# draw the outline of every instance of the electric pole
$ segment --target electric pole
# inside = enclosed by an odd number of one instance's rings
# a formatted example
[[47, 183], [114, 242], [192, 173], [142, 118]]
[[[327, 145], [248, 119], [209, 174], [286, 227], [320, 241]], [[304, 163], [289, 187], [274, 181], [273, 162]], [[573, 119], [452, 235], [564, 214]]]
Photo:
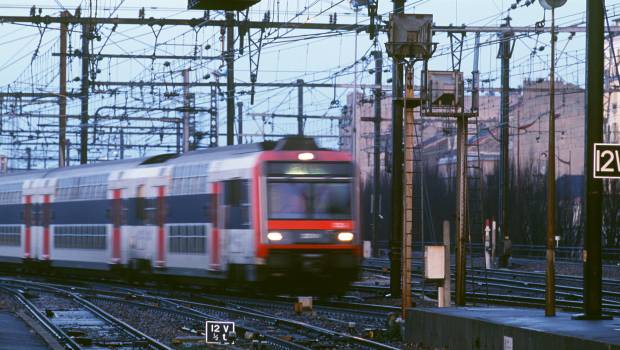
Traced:
[[588, 0], [586, 7], [586, 23], [587, 28], [586, 39], [586, 70], [585, 143], [585, 199], [584, 203], [585, 223], [583, 260], [585, 265], [583, 269], [584, 283], [583, 289], [584, 297], [584, 314], [581, 318], [591, 320], [603, 319], [601, 306], [602, 296], [602, 266], [601, 251], [603, 184], [602, 179], [594, 178], [594, 143], [603, 143], [603, 129], [604, 55], [604, 0]]
[[304, 115], [303, 108], [303, 88], [304, 82], [302, 79], [298, 79], [297, 81], [298, 97], [298, 116], [297, 120], [298, 126], [298, 135], [300, 136], [304, 135], [304, 122], [303, 113]]
[[189, 69], [183, 69], [182, 73], [184, 85], [184, 90], [183, 88], [184, 93], [183, 98], [184, 96], [183, 121], [183, 153], [189, 152], [189, 138], [190, 110], [189, 85]]
[[237, 115], [238, 121], [238, 130], [237, 141], [238, 145], [243, 143], [243, 138], [242, 140], [243, 134], [243, 102], [239, 101], [241, 102], [237, 102], [238, 112], [238, 117]]
[[548, 140], [547, 193], [547, 220], [546, 243], [546, 257], [547, 265], [546, 272], [545, 315], [548, 317], [555, 316], [555, 268], [554, 264], [555, 260], [555, 241], [556, 185], [555, 138], [555, 86], [554, 82], [555, 78], [555, 44], [556, 40], [554, 31], [555, 21], [554, 7], [552, 10], [551, 50], [550, 71], [550, 106]]
[[[66, 166], [65, 154], [66, 144], [66, 133], [67, 117], [66, 113], [67, 101], [67, 35], [68, 27], [67, 23], [62, 22], [60, 25], [60, 50], [59, 85], [59, 135], [58, 166], [62, 167]], [[63, 11], [60, 17], [68, 17], [69, 15], [68, 11]]]
[[[456, 171], [457, 187], [457, 204], [456, 226], [457, 230], [456, 245], [456, 269], [455, 304], [458, 306], [466, 306], [466, 244], [468, 240], [467, 229], [467, 206], [468, 202], [467, 191], [467, 117], [463, 114], [457, 116], [457, 167]], [[447, 265], [445, 269], [451, 269]]]
[[[508, 264], [510, 244], [508, 211], [509, 183], [510, 176], [509, 171], [509, 123], [510, 101], [510, 61], [512, 53], [513, 41], [511, 32], [504, 32], [502, 35], [502, 40], [500, 44], [500, 51], [498, 55], [501, 60], [501, 94], [500, 99], [501, 103], [500, 114], [500, 165], [499, 212], [499, 223], [504, 239], [504, 249], [503, 256]], [[511, 18], [506, 16], [504, 27], [509, 27]]]
[[227, 145], [234, 145], [234, 130], [235, 108], [234, 101], [235, 97], [234, 68], [234, 24], [235, 26], [234, 12], [230, 11], [226, 11], [226, 23], [227, 45], [226, 59], [227, 67], [227, 134], [226, 132]]
[[89, 52], [90, 32], [91, 28], [90, 24], [86, 22], [82, 24], [82, 57], [81, 64], [82, 62], [81, 81], [81, 104], [80, 147], [80, 164], [88, 164], [88, 134], [89, 112], [89, 71], [90, 57]]
[[[393, 59], [392, 76], [392, 137], [391, 202], [391, 221], [392, 223], [390, 241], [390, 291], [393, 298], [400, 297], [401, 293], [401, 249], [403, 224], [403, 149], [403, 65], [397, 59]], [[405, 0], [393, 0], [393, 13], [404, 13], [404, 8]]]
[[372, 219], [373, 225], [372, 236], [371, 240], [372, 244], [372, 255], [376, 257], [377, 249], [377, 238], [379, 234], [379, 230], [381, 194], [380, 161], [381, 137], [381, 121], [382, 117], [381, 113], [382, 91], [381, 87], [382, 79], [382, 51], [373, 51], [372, 54], [375, 61], [375, 85], [377, 86], [374, 90], [374, 138], [373, 161], [373, 203], [372, 201], [373, 215]]

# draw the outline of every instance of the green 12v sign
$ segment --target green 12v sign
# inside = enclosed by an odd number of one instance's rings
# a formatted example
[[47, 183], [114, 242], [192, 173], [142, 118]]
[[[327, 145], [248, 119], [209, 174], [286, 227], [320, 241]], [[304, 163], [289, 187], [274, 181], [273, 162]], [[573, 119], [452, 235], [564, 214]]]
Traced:
[[612, 144], [594, 143], [594, 178], [620, 178], [620, 144]]

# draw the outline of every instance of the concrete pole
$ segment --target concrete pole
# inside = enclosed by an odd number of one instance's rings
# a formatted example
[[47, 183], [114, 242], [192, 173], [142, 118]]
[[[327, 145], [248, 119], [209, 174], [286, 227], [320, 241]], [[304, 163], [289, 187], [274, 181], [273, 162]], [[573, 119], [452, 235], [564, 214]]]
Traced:
[[66, 152], [65, 156], [66, 166], [70, 166], [71, 165], [70, 158], [71, 142], [70, 140], [66, 140]]
[[445, 272], [443, 282], [443, 305], [448, 308], [451, 304], [451, 254], [450, 243], [451, 239], [450, 234], [450, 223], [447, 219], [443, 223], [443, 242], [445, 249], [445, 260], [444, 264], [445, 268]]
[[[509, 170], [509, 137], [510, 85], [510, 62], [512, 51], [512, 33], [504, 33], [502, 41], [500, 45], [501, 71], [501, 94], [500, 98], [501, 102], [500, 117], [500, 185], [499, 193], [500, 197], [499, 204], [499, 222], [500, 232], [503, 233], [504, 241], [504, 250], [503, 255], [509, 254], [506, 250], [509, 245], [509, 228], [508, 208], [509, 198], [509, 181], [510, 177]], [[510, 20], [506, 17], [506, 23], [502, 26], [510, 26]]]
[[467, 118], [461, 115], [457, 117], [457, 215], [456, 219], [457, 233], [456, 266], [456, 306], [465, 306], [466, 302], [465, 298], [466, 278], [466, 251], [467, 236], [466, 232], [467, 228], [467, 180], [466, 173], [467, 169], [466, 165], [467, 159]]
[[303, 104], [303, 86], [304, 82], [302, 79], [298, 79], [297, 81], [298, 95], [298, 115], [297, 119], [298, 127], [298, 135], [300, 136], [304, 135], [304, 131]]
[[189, 152], [189, 122], [190, 110], [189, 112], [190, 107], [189, 88], [189, 73], [190, 69], [183, 69], [182, 73], [184, 85], [183, 84], [184, 96], [183, 121], [183, 130], [182, 134], [183, 140], [183, 153]]
[[[405, 107], [404, 146], [404, 168], [403, 185], [404, 190], [400, 197], [403, 203], [402, 262], [402, 311], [403, 319], [406, 319], [406, 310], [412, 306], [412, 294], [411, 287], [413, 236], [414, 215], [413, 204], [413, 191], [422, 189], [414, 189], [414, 161], [413, 156], [414, 148], [414, 112], [413, 108]], [[409, 64], [406, 70], [405, 96], [404, 105], [407, 106], [407, 100], [414, 100], [413, 71], [413, 64]]]
[[[391, 151], [392, 155], [391, 184], [391, 219], [392, 227], [390, 239], [390, 293], [393, 298], [401, 296], [401, 252], [403, 205], [402, 197], [403, 191], [402, 184], [403, 178], [402, 174], [403, 170], [403, 74], [403, 65], [397, 60], [393, 60], [392, 75], [392, 147]], [[393, 0], [393, 13], [403, 13], [405, 0]]]
[[227, 145], [234, 145], [234, 130], [235, 108], [234, 100], [235, 100], [234, 66], [235, 57], [234, 52], [234, 12], [230, 11], [226, 11], [226, 23], [227, 45], [226, 57], [227, 69], [227, 131], [226, 135], [227, 139]]
[[[68, 24], [63, 21], [60, 25], [60, 49], [59, 88], [59, 135], [58, 166], [62, 167], [66, 166], [65, 154], [66, 144], [66, 132], [67, 116], [66, 114], [67, 100], [67, 40]], [[69, 15], [68, 11], [63, 11], [60, 17], [68, 17]]]
[[178, 120], [176, 123], [176, 152], [177, 154], [181, 154], [181, 150], [182, 142], [181, 140], [182, 138], [181, 124]]
[[237, 115], [238, 123], [238, 130], [237, 141], [238, 145], [243, 143], [242, 135], [243, 137], [243, 102], [239, 101], [241, 102], [237, 102], [238, 112], [238, 117]]
[[381, 195], [381, 174], [380, 170], [381, 130], [381, 111], [382, 91], [381, 87], [382, 79], [382, 51], [373, 51], [372, 54], [375, 61], [375, 85], [378, 86], [374, 91], [374, 138], [373, 161], [373, 200], [372, 204], [373, 210], [373, 226], [371, 242], [372, 241], [373, 256], [376, 256], [377, 252], [377, 238], [379, 235], [380, 212], [379, 211]]
[[88, 134], [89, 112], [89, 70], [90, 56], [89, 52], [90, 34], [90, 24], [84, 23], [82, 26], [82, 54], [81, 91], [81, 115], [80, 138], [80, 164], [88, 164]]
[[31, 170], [32, 160], [32, 152], [30, 147], [28, 147], [26, 148], [27, 166], [27, 170]]
[[550, 104], [548, 140], [548, 155], [547, 178], [547, 219], [546, 242], [546, 282], [545, 305], [545, 316], [550, 317], [555, 315], [555, 268], [554, 264], [555, 260], [554, 242], [555, 234], [555, 215], [556, 183], [555, 140], [555, 86], [554, 82], [555, 58], [555, 25], [554, 8], [552, 8], [551, 41], [550, 84]]
[[599, 319], [603, 318], [601, 307], [602, 295], [602, 272], [601, 249], [602, 221], [603, 183], [601, 179], [593, 179], [594, 167], [593, 151], [594, 143], [603, 143], [603, 129], [604, 55], [604, 0], [588, 0], [586, 7], [587, 28], [586, 39], [586, 77], [585, 136], [585, 199], [584, 203], [585, 225], [585, 245], [583, 253], [584, 266], [583, 270], [584, 280], [584, 318], [589, 319]]

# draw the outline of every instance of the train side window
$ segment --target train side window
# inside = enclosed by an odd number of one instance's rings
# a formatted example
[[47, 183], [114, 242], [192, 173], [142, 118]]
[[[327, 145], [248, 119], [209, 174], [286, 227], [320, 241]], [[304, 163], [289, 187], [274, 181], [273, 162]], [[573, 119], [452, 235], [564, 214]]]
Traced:
[[249, 212], [249, 181], [242, 179], [236, 179], [223, 182], [223, 204], [225, 208], [225, 228], [230, 229], [247, 229], [250, 227]]
[[14, 183], [0, 186], [0, 205], [11, 204], [21, 204], [22, 196], [22, 183]]

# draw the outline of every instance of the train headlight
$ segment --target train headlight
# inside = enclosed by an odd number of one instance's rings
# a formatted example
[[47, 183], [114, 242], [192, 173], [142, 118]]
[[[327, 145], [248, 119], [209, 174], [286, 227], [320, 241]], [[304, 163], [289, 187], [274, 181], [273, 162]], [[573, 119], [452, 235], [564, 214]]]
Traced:
[[340, 232], [338, 235], [338, 240], [342, 242], [349, 242], [353, 240], [354, 236], [352, 232]]
[[267, 238], [271, 241], [281, 241], [283, 237], [281, 233], [279, 232], [269, 232], [267, 236]]
[[314, 154], [309, 152], [305, 152], [303, 153], [299, 153], [298, 155], [298, 159], [302, 161], [314, 160]]

